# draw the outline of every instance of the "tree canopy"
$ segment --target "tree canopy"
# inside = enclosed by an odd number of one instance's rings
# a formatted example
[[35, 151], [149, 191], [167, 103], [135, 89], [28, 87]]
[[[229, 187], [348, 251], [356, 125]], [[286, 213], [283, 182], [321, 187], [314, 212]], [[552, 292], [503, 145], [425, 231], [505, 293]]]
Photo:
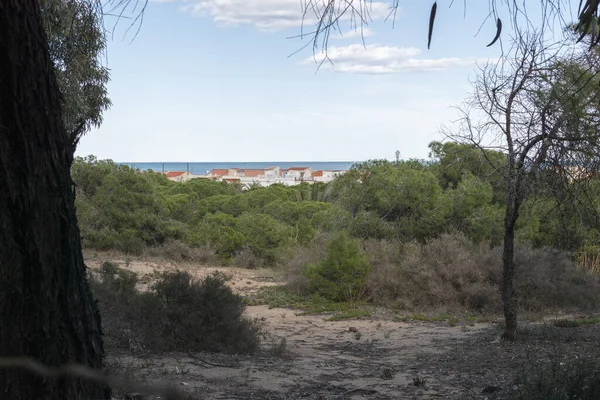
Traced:
[[70, 140], [75, 144], [83, 134], [93, 126], [99, 127], [102, 121], [102, 114], [111, 104], [106, 86], [109, 80], [109, 71], [102, 62], [102, 55], [106, 48], [106, 38], [101, 15], [95, 2], [87, 0], [40, 0], [42, 21], [48, 40], [48, 48], [61, 93], [63, 121]]

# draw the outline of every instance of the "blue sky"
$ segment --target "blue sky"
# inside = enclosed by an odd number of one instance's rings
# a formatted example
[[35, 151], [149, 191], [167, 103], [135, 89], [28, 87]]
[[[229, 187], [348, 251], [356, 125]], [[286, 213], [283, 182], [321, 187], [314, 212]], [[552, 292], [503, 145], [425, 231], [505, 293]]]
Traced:
[[[133, 41], [133, 33], [124, 34], [129, 22], [123, 19], [108, 43], [106, 63], [111, 70], [111, 81], [107, 87], [114, 106], [105, 113], [103, 125], [82, 138], [77, 153], [122, 161], [351, 161], [394, 157], [395, 150], [400, 150], [402, 158], [427, 158], [429, 141], [440, 140], [439, 127], [457, 118], [454, 108], [469, 94], [476, 64], [501, 55], [501, 46], [485, 47], [495, 33], [495, 22], [490, 19], [475, 36], [489, 11], [487, 1], [468, 1], [465, 19], [463, 2], [438, 1], [438, 10], [431, 50], [426, 49], [427, 27], [431, 2], [420, 0], [401, 0], [394, 27], [391, 20], [384, 22], [391, 0], [372, 1], [372, 20], [364, 34], [365, 48], [359, 35], [346, 19], [339, 24], [344, 36], [333, 31], [329, 41], [329, 55], [334, 65], [324, 64], [318, 72], [311, 47], [291, 56], [308, 41], [288, 37], [300, 34], [301, 0], [163, 0], [149, 2], [140, 31]], [[304, 29], [311, 29], [313, 21], [308, 20]], [[507, 29], [502, 39], [509, 40]]]

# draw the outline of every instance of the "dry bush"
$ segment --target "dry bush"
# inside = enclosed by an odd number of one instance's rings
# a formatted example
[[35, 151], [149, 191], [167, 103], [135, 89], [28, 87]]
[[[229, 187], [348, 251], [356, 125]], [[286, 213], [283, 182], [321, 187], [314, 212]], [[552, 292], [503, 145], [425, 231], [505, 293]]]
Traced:
[[[373, 269], [367, 283], [372, 301], [377, 304], [390, 305], [407, 309], [433, 309], [466, 310], [488, 313], [501, 312], [501, 300], [500, 293], [502, 274], [501, 247], [490, 248], [487, 243], [474, 244], [462, 235], [445, 234], [424, 244], [414, 242], [399, 245], [401, 255], [397, 258], [390, 257], [390, 252], [382, 251], [382, 260], [376, 261], [376, 248], [370, 252], [373, 265]], [[585, 309], [600, 305], [598, 279], [587, 274], [569, 259], [569, 255], [548, 249], [535, 249], [525, 246], [518, 246], [516, 250], [516, 294], [520, 310], [537, 311], [550, 308], [572, 308]]]
[[217, 265], [221, 264], [214, 249], [206, 245], [193, 247], [177, 240], [168, 240], [160, 246], [152, 247], [147, 247], [144, 252], [145, 256], [167, 259], [177, 261], [194, 262], [209, 265]]
[[296, 293], [307, 293], [309, 286], [309, 281], [307, 277], [302, 274], [302, 270], [305, 265], [314, 264], [324, 259], [327, 253], [327, 244], [329, 235], [323, 234], [319, 234], [309, 246], [292, 248], [288, 250], [290, 253], [279, 261], [278, 265], [284, 272], [288, 289]]
[[495, 279], [494, 268], [489, 268], [489, 248], [484, 245], [474, 245], [465, 236], [445, 234], [424, 244], [413, 242], [400, 245], [401, 255], [398, 259], [375, 263], [368, 285], [373, 302], [380, 304], [392, 304], [396, 307], [410, 309], [434, 309], [444, 308], [469, 309], [482, 312], [495, 310], [499, 307], [498, 292], [490, 281]]
[[245, 247], [237, 254], [232, 258], [231, 265], [238, 268], [251, 269], [257, 269], [265, 267], [266, 261], [263, 259], [255, 255], [255, 254], [249, 247]]
[[563, 308], [568, 307], [581, 310], [593, 310], [600, 304], [600, 280], [598, 276], [587, 271], [572, 261], [571, 254], [548, 248], [533, 249], [527, 246], [518, 246], [515, 253], [516, 275], [517, 284], [516, 289], [517, 301], [521, 309], [538, 311], [548, 308]]
[[241, 297], [233, 293], [225, 283], [224, 278], [218, 275], [209, 276], [200, 281], [195, 281], [188, 272], [177, 271], [162, 274], [149, 291], [140, 292], [130, 286], [114, 285], [110, 280], [100, 279], [90, 276], [90, 282], [94, 295], [98, 301], [107, 347], [126, 349], [133, 353], [139, 354], [172, 351], [208, 351], [238, 353], [248, 353], [259, 349], [262, 332], [259, 324], [245, 316], [245, 306]]
[[387, 266], [399, 262], [403, 253], [404, 244], [398, 240], [374, 239], [363, 239], [363, 249], [368, 258], [374, 270], [382, 270]]

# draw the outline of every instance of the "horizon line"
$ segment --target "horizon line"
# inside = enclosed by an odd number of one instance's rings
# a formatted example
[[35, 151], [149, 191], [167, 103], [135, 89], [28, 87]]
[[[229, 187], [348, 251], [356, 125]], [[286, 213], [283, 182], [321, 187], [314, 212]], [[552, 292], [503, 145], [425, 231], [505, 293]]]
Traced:
[[246, 163], [343, 163], [348, 163], [363, 162], [361, 161], [346, 160], [328, 161], [311, 161], [302, 160], [298, 161], [113, 161], [119, 163], [138, 164], [142, 164], [181, 163], [239, 163], [237, 164]]

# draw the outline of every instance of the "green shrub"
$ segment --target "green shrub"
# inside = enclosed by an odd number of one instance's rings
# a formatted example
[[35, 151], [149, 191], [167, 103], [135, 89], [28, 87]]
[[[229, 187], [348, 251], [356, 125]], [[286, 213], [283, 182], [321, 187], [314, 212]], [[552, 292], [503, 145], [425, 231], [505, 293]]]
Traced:
[[327, 203], [331, 206], [313, 214], [311, 221], [312, 225], [316, 228], [328, 232], [334, 232], [350, 228], [352, 224], [353, 220], [352, 214], [341, 207]]
[[131, 293], [135, 292], [137, 283], [140, 281], [136, 273], [119, 267], [117, 264], [109, 261], [104, 261], [99, 269], [99, 272], [103, 282], [106, 285], [121, 293]]
[[500, 243], [502, 239], [503, 227], [503, 209], [497, 204], [493, 204], [493, 189], [491, 184], [482, 180], [465, 171], [460, 181], [454, 189], [448, 189], [453, 205], [453, 210], [450, 218], [454, 226], [462, 232], [474, 242], [479, 242], [483, 240], [490, 240], [494, 243]]
[[122, 232], [116, 233], [111, 237], [108, 237], [107, 239], [111, 245], [105, 245], [103, 249], [113, 249], [127, 254], [136, 255], [141, 255], [146, 247], [146, 245], [143, 240], [139, 237], [137, 232], [131, 229], [129, 229]]
[[242, 233], [237, 228], [237, 221], [233, 216], [220, 212], [213, 214], [208, 214], [198, 225], [196, 233], [196, 242], [214, 248], [218, 256], [222, 261], [229, 262], [234, 255], [242, 249], [246, 239]]
[[[91, 286], [95, 296], [98, 300], [104, 330], [111, 346], [127, 347], [132, 351], [153, 353], [167, 351], [207, 351], [237, 353], [248, 353], [258, 350], [262, 333], [258, 322], [248, 319], [245, 315], [245, 306], [241, 297], [233, 293], [225, 283], [225, 277], [219, 274], [207, 277], [201, 281], [196, 281], [186, 272], [164, 272], [147, 292], [138, 292], [135, 288], [126, 293], [108, 281], [98, 281], [91, 279]], [[106, 274], [114, 270], [114, 264], [105, 266]]]
[[296, 294], [309, 292], [309, 280], [303, 272], [307, 264], [314, 264], [326, 258], [327, 252], [327, 239], [329, 234], [323, 233], [317, 235], [313, 242], [306, 246], [302, 246], [290, 247], [284, 256], [277, 262], [277, 267], [284, 271], [288, 289]]
[[342, 231], [332, 237], [328, 244], [326, 259], [314, 264], [308, 264], [303, 271], [308, 278], [310, 291], [332, 301], [356, 301], [365, 296], [364, 287], [365, 281], [372, 268], [367, 259], [361, 252], [358, 242], [350, 237], [346, 232]]
[[370, 238], [378, 239], [393, 238], [395, 235], [394, 226], [395, 224], [385, 220], [372, 212], [361, 211], [352, 219], [351, 232], [354, 237], [363, 238], [365, 239]]
[[159, 281], [151, 287], [159, 299], [168, 322], [162, 328], [162, 334], [167, 337], [177, 349], [186, 348], [197, 351], [203, 350], [222, 351], [245, 353], [255, 350], [259, 346], [258, 333], [258, 327], [244, 316], [245, 306], [241, 297], [233, 293], [231, 289], [227, 286], [222, 276], [209, 276], [198, 282], [193, 279], [190, 274], [181, 271], [164, 273]]
[[246, 244], [258, 258], [263, 259], [269, 265], [273, 265], [279, 257], [281, 250], [292, 243], [293, 230], [287, 225], [266, 214], [253, 214], [245, 212], [237, 220], [236, 227], [246, 239]]

